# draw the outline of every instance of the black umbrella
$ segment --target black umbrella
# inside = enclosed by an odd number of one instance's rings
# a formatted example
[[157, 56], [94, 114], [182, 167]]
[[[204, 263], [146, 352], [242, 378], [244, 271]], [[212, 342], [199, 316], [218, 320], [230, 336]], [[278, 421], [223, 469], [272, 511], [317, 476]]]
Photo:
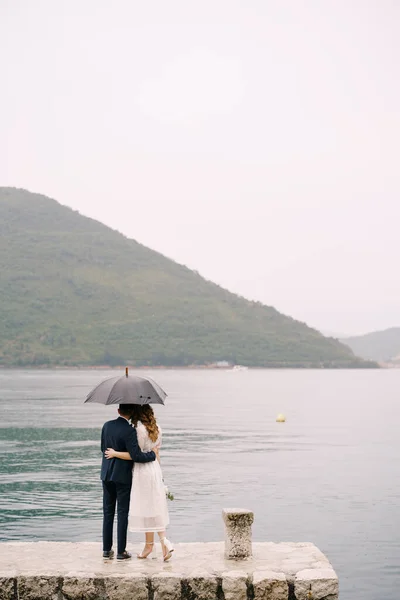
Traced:
[[151, 404], [163, 404], [167, 395], [157, 383], [149, 378], [128, 375], [128, 368], [126, 368], [125, 376], [119, 376], [108, 379], [102, 382], [91, 391], [86, 398], [85, 403], [98, 403], [106, 405], [119, 404], [136, 404], [140, 405]]

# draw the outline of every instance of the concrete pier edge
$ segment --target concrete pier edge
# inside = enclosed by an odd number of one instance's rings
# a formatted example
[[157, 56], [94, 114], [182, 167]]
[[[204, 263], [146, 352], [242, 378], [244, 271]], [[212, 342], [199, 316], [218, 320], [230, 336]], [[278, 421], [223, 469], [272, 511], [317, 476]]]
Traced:
[[6, 542], [0, 544], [0, 600], [158, 600], [337, 600], [339, 592], [337, 575], [326, 557], [313, 544], [285, 543], [253, 543], [253, 556], [249, 559], [232, 561], [224, 558], [224, 542], [207, 543], [177, 544], [171, 562], [163, 563], [161, 556], [156, 560], [137, 560], [136, 555], [143, 545], [128, 546], [133, 555], [132, 561], [103, 561], [101, 543]]
[[329, 561], [320, 550], [310, 543], [253, 543], [251, 528], [254, 518], [252, 511], [245, 509], [224, 509], [225, 542], [176, 544], [172, 561], [164, 563], [160, 551], [158, 560], [135, 558], [141, 549], [139, 545], [127, 548], [133, 553], [130, 561], [106, 560], [102, 559], [102, 546], [98, 543], [44, 542], [0, 542], [0, 600], [337, 600], [339, 595], [338, 578]]

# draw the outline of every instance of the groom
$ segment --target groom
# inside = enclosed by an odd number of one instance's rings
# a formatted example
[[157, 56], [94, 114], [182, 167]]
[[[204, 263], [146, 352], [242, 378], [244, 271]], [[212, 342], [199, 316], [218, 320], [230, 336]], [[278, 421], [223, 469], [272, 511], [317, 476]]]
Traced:
[[[156, 456], [153, 451], [145, 453], [141, 452], [137, 439], [136, 429], [130, 425], [129, 420], [133, 409], [133, 405], [123, 404], [118, 409], [119, 417], [104, 424], [101, 435], [101, 449], [103, 456], [101, 470], [101, 477], [103, 488], [103, 557], [110, 560], [115, 556], [112, 549], [113, 539], [113, 525], [116, 506], [118, 518], [117, 539], [117, 560], [131, 559], [131, 555], [126, 550], [127, 531], [130, 496], [132, 481], [133, 462], [148, 462], [156, 460]], [[112, 448], [118, 451], [129, 452], [132, 461], [123, 460], [116, 458], [106, 459], [104, 453], [107, 448]]]

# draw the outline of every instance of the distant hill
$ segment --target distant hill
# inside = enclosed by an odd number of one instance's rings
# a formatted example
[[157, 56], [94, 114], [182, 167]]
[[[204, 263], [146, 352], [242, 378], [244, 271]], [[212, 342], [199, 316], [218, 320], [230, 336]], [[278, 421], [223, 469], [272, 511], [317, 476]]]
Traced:
[[383, 331], [373, 332], [368, 334], [346, 338], [341, 340], [345, 344], [346, 344], [359, 356], [364, 358], [386, 363], [400, 361], [400, 327], [393, 327]]
[[205, 364], [224, 360], [249, 366], [286, 367], [355, 367], [376, 366], [355, 357], [349, 348], [270, 307], [244, 299], [206, 280], [195, 272], [172, 261], [94, 220], [87, 218], [47, 197], [12, 188], [0, 188], [0, 366], [65, 365], [178, 365]]

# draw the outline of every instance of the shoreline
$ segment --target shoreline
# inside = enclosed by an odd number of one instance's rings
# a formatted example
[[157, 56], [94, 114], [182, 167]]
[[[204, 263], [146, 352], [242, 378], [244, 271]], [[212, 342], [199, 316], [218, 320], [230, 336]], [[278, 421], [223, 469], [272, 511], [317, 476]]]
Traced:
[[172, 366], [168, 365], [143, 365], [139, 366], [127, 365], [116, 366], [104, 365], [58, 365], [0, 365], [0, 371], [13, 370], [53, 370], [68, 371], [73, 370], [124, 371], [126, 366], [133, 371], [158, 370], [188, 370], [201, 370], [224, 371], [228, 372], [241, 370], [245, 371], [250, 370], [313, 370], [322, 371], [326, 370], [330, 371], [337, 370], [391, 370], [400, 368], [400, 366], [394, 366], [383, 364], [379, 364], [372, 366], [318, 366], [314, 365], [306, 366], [307, 365], [299, 366], [280, 366], [276, 365], [270, 366], [244, 366], [244, 369], [234, 369], [235, 365], [227, 367], [222, 367], [211, 365], [176, 365]]

